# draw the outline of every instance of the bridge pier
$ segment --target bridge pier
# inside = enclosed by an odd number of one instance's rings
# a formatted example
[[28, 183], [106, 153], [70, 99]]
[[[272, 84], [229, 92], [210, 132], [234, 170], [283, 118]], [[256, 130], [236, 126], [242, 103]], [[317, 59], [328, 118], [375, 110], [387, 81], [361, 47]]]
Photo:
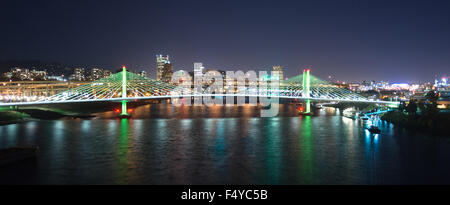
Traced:
[[310, 98], [310, 69], [307, 69], [303, 70], [303, 78], [302, 87], [303, 85], [302, 95], [303, 97], [307, 98], [305, 104], [305, 112], [304, 110], [303, 114], [309, 114], [311, 111], [311, 102], [309, 98]]
[[121, 101], [122, 105], [122, 110], [121, 115], [128, 115], [127, 110], [127, 101], [125, 100], [123, 100]]
[[[122, 68], [122, 98], [127, 98], [127, 94], [126, 83], [127, 85], [126, 78], [126, 68], [124, 65]], [[122, 107], [121, 114], [120, 113], [119, 117], [124, 118], [128, 118], [132, 116], [127, 112], [127, 100], [122, 100], [121, 103], [122, 103]]]

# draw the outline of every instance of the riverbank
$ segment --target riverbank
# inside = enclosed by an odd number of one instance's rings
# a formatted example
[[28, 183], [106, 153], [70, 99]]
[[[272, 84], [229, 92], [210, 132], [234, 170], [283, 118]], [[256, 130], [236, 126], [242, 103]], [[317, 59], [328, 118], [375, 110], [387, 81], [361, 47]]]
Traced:
[[450, 113], [439, 113], [433, 116], [424, 116], [419, 114], [413, 115], [409, 115], [400, 111], [390, 111], [381, 116], [381, 119], [389, 122], [395, 125], [401, 126], [406, 128], [430, 132], [430, 133], [439, 135], [448, 134], [448, 129], [450, 126]]
[[95, 115], [85, 114], [65, 114], [55, 111], [49, 110], [33, 109], [27, 108], [29, 109], [9, 110], [0, 110], [0, 126], [3, 125], [13, 124], [22, 122], [35, 119], [50, 120], [54, 120], [68, 117], [73, 118], [89, 119], [95, 117]]
[[1, 110], [0, 113], [0, 125], [4, 125], [18, 123], [24, 121], [30, 117], [28, 114], [15, 111], [7, 110]]

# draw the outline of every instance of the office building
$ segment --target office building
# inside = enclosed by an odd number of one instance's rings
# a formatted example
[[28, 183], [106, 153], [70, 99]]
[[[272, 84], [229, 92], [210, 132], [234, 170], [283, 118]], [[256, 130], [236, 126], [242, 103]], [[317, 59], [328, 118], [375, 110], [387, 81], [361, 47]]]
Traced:
[[157, 80], [160, 81], [169, 83], [171, 80], [173, 72], [172, 70], [172, 66], [169, 60], [169, 56], [156, 55], [157, 67]]
[[273, 69], [274, 73], [277, 73], [279, 77], [279, 80], [283, 80], [284, 79], [284, 75], [283, 70], [281, 66], [273, 66]]

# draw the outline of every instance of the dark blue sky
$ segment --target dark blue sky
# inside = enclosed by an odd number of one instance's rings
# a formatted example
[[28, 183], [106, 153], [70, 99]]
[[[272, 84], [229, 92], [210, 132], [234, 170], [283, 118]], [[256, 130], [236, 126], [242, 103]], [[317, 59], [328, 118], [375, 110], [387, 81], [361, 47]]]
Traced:
[[206, 68], [216, 68], [224, 70], [267, 70], [276, 64], [283, 65], [288, 76], [299, 74], [304, 66], [312, 65], [312, 74], [324, 78], [331, 75], [340, 80], [351, 81], [372, 80], [387, 80], [395, 82], [432, 80], [435, 75], [447, 75], [450, 67], [450, 1], [392, 1], [373, 0], [343, 1], [334, 0], [321, 1], [211, 0], [111, 1], [79, 0], [75, 1], [65, 0], [52, 1], [34, 0], [10, 0], [0, 3], [0, 60], [13, 59], [34, 59], [54, 61], [75, 65], [117, 68], [123, 64], [136, 69], [146, 69], [155, 77], [155, 54], [169, 54], [175, 69], [192, 70], [193, 62], [203, 62]]

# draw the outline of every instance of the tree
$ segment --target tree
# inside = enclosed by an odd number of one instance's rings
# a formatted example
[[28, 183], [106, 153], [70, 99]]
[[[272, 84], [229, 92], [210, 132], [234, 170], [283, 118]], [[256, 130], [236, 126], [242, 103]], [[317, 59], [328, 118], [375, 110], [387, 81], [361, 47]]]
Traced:
[[425, 97], [427, 102], [428, 103], [437, 104], [438, 98], [439, 100], [439, 95], [434, 91], [429, 91], [426, 95]]
[[406, 106], [406, 111], [407, 111], [409, 115], [415, 115], [417, 111], [417, 105], [416, 101], [411, 99], [409, 102], [407, 108]]
[[400, 101], [400, 103], [398, 109], [400, 112], [404, 112], [405, 111], [407, 106], [406, 105], [405, 101]]
[[424, 110], [426, 115], [433, 115], [437, 113], [438, 113], [437, 106], [437, 102], [439, 98], [439, 95], [434, 91], [430, 91], [426, 94], [425, 98], [426, 98], [425, 106], [425, 110]]

